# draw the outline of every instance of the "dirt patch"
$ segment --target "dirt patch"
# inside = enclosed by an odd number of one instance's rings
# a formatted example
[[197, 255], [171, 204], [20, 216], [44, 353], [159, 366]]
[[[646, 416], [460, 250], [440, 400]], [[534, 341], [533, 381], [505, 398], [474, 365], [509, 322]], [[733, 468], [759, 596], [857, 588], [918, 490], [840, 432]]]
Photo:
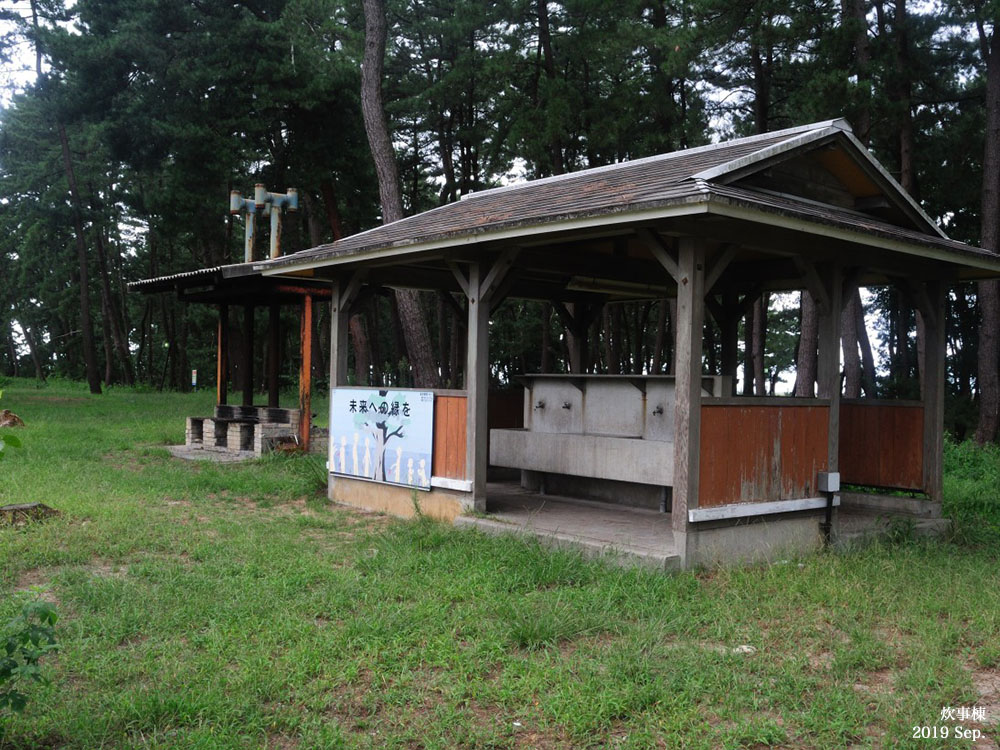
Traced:
[[50, 579], [54, 572], [53, 568], [40, 567], [29, 569], [21, 573], [14, 586], [16, 592], [27, 592], [36, 590], [40, 599], [55, 605], [59, 605], [59, 599], [51, 589]]
[[[971, 674], [972, 685], [978, 696], [975, 706], [984, 707], [986, 719], [982, 726], [1000, 726], [1000, 670], [994, 669], [972, 669]], [[995, 743], [983, 747], [998, 747]]]
[[365, 700], [371, 692], [371, 687], [374, 677], [373, 673], [369, 670], [365, 670], [358, 673], [352, 682], [343, 684], [334, 690], [325, 713], [337, 719], [339, 723], [353, 731], [362, 731], [368, 728], [366, 722], [382, 713], [383, 705], [380, 700], [370, 701]]
[[115, 452], [107, 453], [102, 456], [103, 460], [112, 468], [121, 471], [127, 471], [133, 473], [139, 473], [145, 470], [145, 463], [136, 456], [130, 452], [126, 451], [121, 453]]
[[888, 669], [883, 669], [868, 673], [864, 681], [855, 683], [853, 687], [857, 692], [871, 694], [886, 694], [892, 691], [895, 677], [893, 671]]
[[832, 653], [824, 650], [819, 653], [814, 653], [809, 655], [808, 660], [810, 667], [813, 671], [824, 672], [829, 670], [832, 665], [834, 658]]
[[275, 734], [268, 734], [265, 741], [265, 748], [269, 750], [291, 750], [300, 746], [300, 742], [298, 738], [289, 737], [285, 735]]
[[89, 564], [84, 567], [87, 572], [96, 577], [112, 579], [123, 579], [127, 574], [127, 568], [114, 562], [100, 558], [93, 558]]

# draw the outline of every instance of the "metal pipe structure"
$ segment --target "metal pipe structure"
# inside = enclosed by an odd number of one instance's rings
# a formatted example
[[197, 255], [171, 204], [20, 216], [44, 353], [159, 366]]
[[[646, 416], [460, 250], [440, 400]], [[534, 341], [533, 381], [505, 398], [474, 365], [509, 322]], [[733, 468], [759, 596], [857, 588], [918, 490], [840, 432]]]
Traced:
[[233, 215], [238, 215], [246, 210], [245, 227], [245, 239], [244, 262], [254, 262], [255, 238], [256, 206], [253, 200], [243, 198], [239, 190], [232, 190], [230, 196], [230, 213]]
[[256, 209], [263, 211], [266, 206], [270, 208], [271, 231], [270, 242], [270, 259], [281, 257], [281, 238], [282, 208], [292, 212], [298, 210], [298, 198], [297, 189], [291, 187], [284, 194], [268, 192], [264, 183], [255, 184], [254, 201]]

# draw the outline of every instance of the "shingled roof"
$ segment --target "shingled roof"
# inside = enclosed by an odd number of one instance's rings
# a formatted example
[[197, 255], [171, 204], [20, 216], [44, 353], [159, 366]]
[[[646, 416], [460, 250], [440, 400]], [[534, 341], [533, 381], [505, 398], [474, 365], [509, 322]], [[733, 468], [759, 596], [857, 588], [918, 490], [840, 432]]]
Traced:
[[[1000, 269], [996, 256], [949, 239], [853, 136], [845, 120], [834, 120], [473, 193], [456, 202], [326, 244], [278, 259], [256, 263], [254, 269], [267, 274], [288, 272], [358, 260], [371, 255], [400, 255], [491, 240], [561, 231], [586, 224], [610, 224], [735, 207], [856, 233], [868, 244], [888, 243], [893, 249], [926, 248], [931, 257], [993, 270]], [[737, 180], [797, 152], [819, 148], [832, 141], [848, 152], [893, 205], [901, 220], [890, 222], [879, 217], [794, 196], [741, 186]]]

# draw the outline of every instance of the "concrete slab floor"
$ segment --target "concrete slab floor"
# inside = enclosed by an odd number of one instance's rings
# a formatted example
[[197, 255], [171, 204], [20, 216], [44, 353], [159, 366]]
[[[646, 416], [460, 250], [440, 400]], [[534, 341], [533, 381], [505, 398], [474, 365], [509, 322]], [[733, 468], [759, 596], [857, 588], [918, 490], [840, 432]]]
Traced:
[[460, 516], [454, 521], [457, 526], [475, 527], [488, 533], [530, 534], [544, 543], [577, 548], [589, 556], [599, 556], [625, 564], [637, 564], [663, 569], [679, 569], [680, 561], [674, 543], [670, 515], [652, 510], [550, 495], [542, 495], [523, 489], [517, 483], [490, 483], [487, 487], [487, 516]]

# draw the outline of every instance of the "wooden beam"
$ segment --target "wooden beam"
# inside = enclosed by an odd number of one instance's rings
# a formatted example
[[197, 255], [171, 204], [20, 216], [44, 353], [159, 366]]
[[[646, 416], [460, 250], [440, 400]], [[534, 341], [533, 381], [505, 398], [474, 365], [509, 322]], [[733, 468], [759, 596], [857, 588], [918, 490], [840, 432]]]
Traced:
[[905, 298], [913, 308], [919, 311], [925, 322], [933, 326], [937, 326], [935, 306], [927, 292], [925, 285], [908, 278], [901, 277], [893, 280], [896, 285], [903, 293]]
[[274, 287], [274, 291], [282, 294], [297, 295], [309, 295], [315, 299], [330, 299], [331, 293], [328, 288], [319, 288], [302, 286], [298, 286], [287, 284], [280, 284]]
[[465, 331], [467, 324], [466, 315], [466, 311], [456, 300], [450, 291], [446, 290], [439, 290], [438, 295], [454, 313], [456, 323]]
[[312, 297], [307, 295], [303, 299], [302, 303], [300, 345], [301, 349], [301, 360], [299, 382], [299, 445], [304, 452], [308, 452], [310, 447], [311, 429], [312, 362], [313, 301]]
[[504, 278], [494, 289], [489, 299], [491, 315], [510, 296], [514, 286], [518, 283], [520, 275], [518, 269], [514, 268], [509, 271]]
[[722, 304], [712, 296], [708, 295], [705, 299], [705, 306], [718, 326], [721, 328], [730, 316], [730, 311]]
[[488, 305], [495, 288], [505, 279], [520, 251], [520, 247], [512, 246], [504, 250], [489, 270], [482, 282], [479, 291], [479, 297]]
[[710, 293], [717, 282], [737, 253], [739, 249], [738, 245], [730, 243], [724, 246], [723, 250], [713, 262], [711, 268], [707, 271], [705, 281], [705, 287], [706, 293]]
[[803, 278], [807, 289], [812, 296], [818, 311], [821, 315], [830, 310], [830, 293], [817, 271], [815, 265], [802, 257], [798, 256], [793, 259], [795, 264]]
[[341, 307], [348, 307], [352, 305], [355, 298], [361, 290], [362, 284], [367, 278], [368, 273], [367, 269], [359, 269], [351, 273], [341, 290], [340, 297], [340, 303]]
[[228, 314], [229, 306], [222, 303], [219, 307], [219, 314], [217, 344], [217, 404], [226, 405], [228, 398], [229, 364], [229, 318]]
[[470, 290], [470, 286], [469, 277], [464, 273], [459, 265], [454, 260], [447, 260], [446, 264], [456, 280], [462, 292], [468, 297]]
[[679, 270], [677, 258], [674, 252], [658, 233], [645, 227], [637, 229], [637, 234], [655, 258], [669, 274], [674, 281], [679, 283]]

